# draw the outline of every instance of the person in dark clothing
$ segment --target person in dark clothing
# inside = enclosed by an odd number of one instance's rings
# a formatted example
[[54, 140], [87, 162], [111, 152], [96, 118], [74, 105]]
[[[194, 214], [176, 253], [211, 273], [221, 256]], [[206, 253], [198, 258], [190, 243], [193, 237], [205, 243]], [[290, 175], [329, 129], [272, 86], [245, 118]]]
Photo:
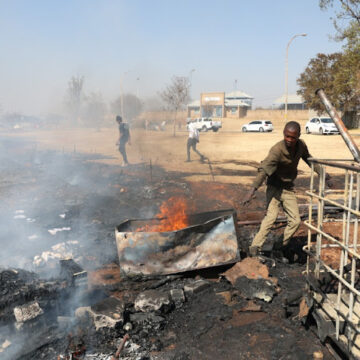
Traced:
[[117, 146], [118, 144], [119, 151], [123, 158], [123, 166], [128, 165], [129, 163], [127, 158], [126, 149], [126, 144], [127, 142], [130, 146], [131, 144], [130, 133], [128, 124], [122, 122], [122, 117], [120, 116], [116, 116], [116, 120], [119, 126], [119, 138], [116, 144]]
[[[266, 206], [267, 210], [258, 232], [253, 240], [249, 250], [250, 256], [256, 256], [261, 250], [262, 246], [265, 242], [267, 236], [276, 220], [280, 207], [282, 207], [288, 220], [284, 233], [282, 244], [282, 248], [285, 252], [288, 247], [290, 240], [298, 228], [301, 222], [297, 201], [294, 189], [294, 181], [297, 177], [298, 171], [297, 171], [299, 160], [302, 159], [310, 166], [312, 166], [308, 160], [311, 156], [304, 141], [299, 139], [300, 135], [300, 126], [298, 122], [290, 121], [285, 125], [283, 133], [284, 139], [275, 144], [270, 150], [268, 155], [261, 163], [258, 169], [258, 173], [255, 179], [252, 187], [244, 199], [243, 204], [246, 205], [250, 202], [257, 189], [261, 186], [265, 179], [267, 179], [266, 200]], [[332, 187], [332, 182], [329, 174], [326, 174], [326, 182], [329, 187]], [[320, 166], [314, 163], [314, 169], [316, 173], [320, 174]]]

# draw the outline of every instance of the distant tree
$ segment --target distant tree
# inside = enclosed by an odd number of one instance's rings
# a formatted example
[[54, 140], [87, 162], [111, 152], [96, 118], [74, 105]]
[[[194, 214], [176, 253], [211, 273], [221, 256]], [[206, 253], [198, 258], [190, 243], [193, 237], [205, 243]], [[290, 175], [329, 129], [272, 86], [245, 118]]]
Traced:
[[180, 77], [174, 76], [171, 81], [171, 83], [159, 94], [163, 100], [174, 113], [173, 128], [173, 135], [176, 136], [176, 122], [177, 112], [183, 109], [190, 99], [189, 93], [190, 91], [190, 82], [188, 77]]
[[67, 90], [65, 98], [65, 104], [69, 113], [70, 118], [73, 123], [77, 123], [79, 119], [80, 111], [84, 95], [83, 92], [84, 80], [84, 76], [73, 76], [69, 81]]
[[[129, 122], [130, 122], [140, 114], [143, 106], [141, 101], [137, 96], [128, 93], [115, 99], [111, 104], [111, 109], [114, 114], [123, 115], [125, 120]], [[122, 104], [124, 108], [122, 112]]]
[[[359, 32], [360, 26], [360, 0], [320, 0], [319, 3], [321, 9], [325, 10], [334, 5], [334, 3], [339, 3], [341, 10], [337, 11], [335, 20], [333, 19], [334, 26], [337, 31], [337, 39], [342, 40], [347, 39], [357, 29], [357, 32]], [[343, 24], [347, 24], [344, 26]]]
[[325, 92], [329, 99], [335, 107], [344, 111], [351, 110], [359, 107], [360, 103], [360, 52], [346, 51], [343, 53], [336, 53], [328, 55], [322, 54], [318, 54], [316, 58], [311, 59], [307, 67], [297, 80], [300, 88], [298, 92], [303, 97], [310, 108], [320, 112], [324, 111], [324, 107], [320, 100], [315, 94], [315, 90], [319, 88], [324, 88]]
[[359, 109], [360, 105], [360, 0], [320, 0], [319, 4], [322, 9], [327, 9], [337, 3], [341, 5], [334, 21], [334, 25], [337, 32], [335, 39], [339, 41], [345, 41], [342, 52], [327, 55], [323, 54], [318, 54], [316, 58], [311, 59], [306, 69], [300, 76], [297, 81], [300, 87], [298, 94], [302, 95], [310, 108], [317, 110], [319, 112], [323, 111], [324, 107], [314, 93], [317, 88], [323, 88], [332, 103], [338, 108], [344, 111]]
[[164, 102], [162, 100], [159, 96], [151, 96], [151, 97], [144, 99], [144, 106], [143, 106], [145, 111], [159, 111], [164, 110], [165, 106]]
[[315, 90], [319, 88], [324, 88], [329, 100], [338, 108], [342, 105], [343, 101], [337, 92], [334, 82], [335, 77], [340, 65], [342, 57], [342, 53], [336, 53], [328, 55], [319, 53], [315, 58], [311, 59], [303, 74], [302, 72], [297, 80], [297, 82], [300, 88], [297, 93], [302, 96], [308, 107], [319, 112], [323, 111], [323, 106], [319, 98], [315, 94]]
[[93, 92], [85, 98], [85, 108], [84, 115], [86, 123], [98, 128], [99, 129], [104, 121], [104, 119], [106, 112], [106, 105], [100, 92]]

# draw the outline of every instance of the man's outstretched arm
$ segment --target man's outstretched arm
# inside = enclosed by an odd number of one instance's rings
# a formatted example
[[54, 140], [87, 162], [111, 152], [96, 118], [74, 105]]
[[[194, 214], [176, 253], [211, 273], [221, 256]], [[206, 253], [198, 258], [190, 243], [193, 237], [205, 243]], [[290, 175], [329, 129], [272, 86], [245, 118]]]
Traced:
[[279, 155], [278, 151], [274, 150], [274, 147], [270, 149], [269, 153], [265, 159], [261, 163], [258, 169], [258, 173], [253, 183], [252, 187], [246, 194], [242, 203], [244, 205], [248, 205], [254, 196], [256, 191], [263, 183], [267, 177], [272, 175], [275, 171], [277, 167]]
[[254, 196], [257, 189], [254, 187], [252, 187], [246, 194], [243, 200], [242, 205], [246, 205], [245, 206], [249, 204]]

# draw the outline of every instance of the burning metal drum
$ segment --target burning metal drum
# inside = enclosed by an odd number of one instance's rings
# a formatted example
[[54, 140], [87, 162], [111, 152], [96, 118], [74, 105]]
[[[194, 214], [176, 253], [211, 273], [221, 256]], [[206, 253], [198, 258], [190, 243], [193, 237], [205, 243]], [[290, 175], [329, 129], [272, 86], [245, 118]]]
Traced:
[[187, 216], [187, 227], [172, 231], [159, 231], [160, 225], [167, 222], [168, 218], [162, 218], [127, 220], [120, 224], [116, 229], [116, 240], [121, 272], [125, 275], [151, 275], [170, 274], [222, 265], [236, 262], [240, 259], [236, 230], [236, 212], [232, 209], [193, 214]]

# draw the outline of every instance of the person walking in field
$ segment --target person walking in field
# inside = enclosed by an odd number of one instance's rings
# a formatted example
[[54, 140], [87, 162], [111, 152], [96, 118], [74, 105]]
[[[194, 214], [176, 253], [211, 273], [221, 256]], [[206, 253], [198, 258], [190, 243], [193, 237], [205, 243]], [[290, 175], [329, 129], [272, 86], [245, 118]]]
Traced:
[[196, 148], [197, 143], [199, 143], [199, 132], [192, 122], [191, 124], [191, 121], [188, 125], [189, 137], [188, 135], [187, 146], [187, 158], [186, 162], [190, 162], [191, 161], [190, 156], [190, 149], [192, 148], [194, 152], [198, 154], [201, 162], [204, 162], [205, 158], [205, 156], [200, 153]]
[[[284, 139], [275, 144], [270, 150], [267, 156], [261, 163], [258, 169], [258, 174], [254, 180], [252, 188], [246, 195], [243, 202], [244, 205], [249, 204], [257, 189], [261, 186], [265, 179], [267, 179], [266, 198], [266, 214], [262, 222], [259, 230], [253, 240], [249, 250], [250, 256], [255, 256], [259, 254], [269, 232], [276, 220], [280, 207], [282, 207], [287, 218], [287, 225], [284, 231], [282, 243], [282, 251], [286, 254], [288, 250], [290, 240], [300, 225], [301, 221], [296, 197], [294, 189], [294, 181], [297, 176], [297, 171], [299, 160], [302, 159], [311, 167], [310, 163], [308, 160], [311, 156], [304, 141], [299, 139], [301, 131], [299, 123], [290, 120], [285, 126], [283, 131]], [[328, 187], [333, 187], [330, 177], [327, 173], [325, 179]], [[319, 176], [320, 173], [320, 166], [314, 163], [314, 169]]]
[[131, 144], [130, 133], [128, 124], [124, 123], [123, 124], [122, 117], [118, 115], [117, 117], [116, 115], [116, 120], [118, 124], [119, 132], [119, 138], [116, 144], [117, 146], [118, 144], [119, 151], [122, 156], [123, 160], [123, 166], [129, 165], [128, 158], [127, 160], [126, 146], [127, 142], [130, 146]]

